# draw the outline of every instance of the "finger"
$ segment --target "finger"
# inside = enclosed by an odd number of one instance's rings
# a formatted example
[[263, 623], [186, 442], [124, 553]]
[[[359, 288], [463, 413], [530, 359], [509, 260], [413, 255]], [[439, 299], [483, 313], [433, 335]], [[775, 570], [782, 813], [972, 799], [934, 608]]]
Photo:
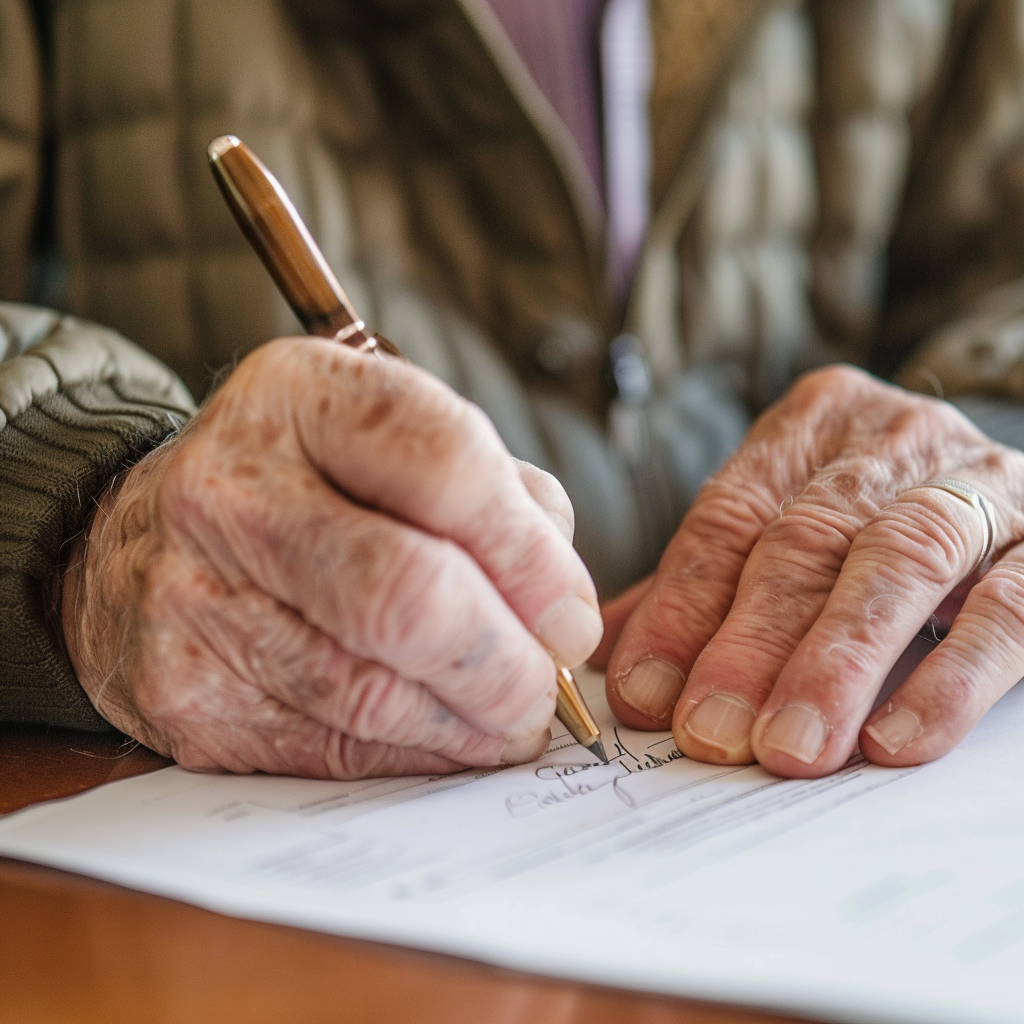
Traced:
[[126, 692], [120, 686], [113, 720], [151, 748], [174, 759], [183, 767], [193, 771], [266, 772], [308, 777], [350, 779], [380, 775], [435, 774], [461, 770], [465, 765], [433, 752], [356, 739], [296, 711], [238, 675], [229, 664], [190, 640], [182, 644], [180, 631], [171, 623], [168, 630], [157, 629], [141, 660], [134, 666], [132, 687]]
[[587, 663], [597, 669], [606, 669], [612, 652], [624, 626], [650, 588], [654, 579], [653, 574], [638, 582], [616, 598], [604, 604], [601, 610], [604, 623], [604, 634], [601, 642]]
[[815, 777], [837, 769], [848, 759], [856, 744], [857, 735], [888, 672], [938, 604], [975, 565], [985, 543], [986, 527], [980, 516], [966, 503], [935, 487], [917, 487], [903, 493], [873, 519], [857, 537], [823, 611], [780, 674], [753, 727], [750, 741], [759, 762], [777, 774], [796, 777]]
[[[602, 630], [595, 587], [579, 556], [528, 492], [496, 431], [483, 412], [423, 370], [395, 360], [367, 359], [343, 346], [305, 338], [297, 354], [294, 341], [267, 355], [272, 370], [275, 358], [295, 382], [291, 405], [296, 430], [306, 456], [339, 487], [365, 505], [380, 508], [435, 535], [453, 540], [477, 561], [522, 621], [569, 668], [583, 662], [598, 645]], [[295, 378], [296, 359], [302, 359], [303, 373]]]
[[985, 712], [1024, 676], [1024, 545], [1018, 545], [972, 588], [947, 635], [885, 703], [870, 716], [860, 734], [861, 751], [872, 761], [889, 767], [921, 764], [944, 755], [963, 739]]
[[561, 484], [555, 476], [523, 460], [514, 459], [521, 479], [529, 494], [547, 515], [564, 538], [571, 544], [574, 536], [575, 522], [573, 506], [567, 494]]
[[780, 509], [804, 489], [816, 466], [828, 464], [841, 446], [845, 425], [835, 414], [837, 393], [852, 401], [878, 385], [863, 373], [844, 369], [818, 372], [799, 380], [783, 400], [758, 418], [741, 447], [720, 473], [703, 488], [663, 556], [652, 587], [626, 624], [609, 662], [607, 692], [612, 711], [626, 724], [639, 729], [667, 728], [685, 682], [699, 654], [716, 633], [731, 606], [745, 561], [767, 525], [779, 516]]
[[250, 687], [245, 698], [232, 705], [228, 714], [188, 722], [188, 728], [178, 729], [168, 736], [163, 750], [182, 767], [194, 771], [226, 771], [239, 774], [260, 771], [272, 774], [347, 781], [379, 777], [447, 774], [463, 770], [467, 766], [430, 752], [355, 739], [311, 719]]
[[473, 559], [458, 546], [350, 503], [308, 468], [271, 460], [244, 476], [218, 476], [203, 487], [200, 501], [177, 524], [204, 553], [230, 588], [238, 591], [247, 581], [299, 613], [303, 619], [356, 658], [387, 666], [403, 679], [422, 682], [438, 700], [476, 730], [510, 739], [535, 737], [550, 725], [555, 699], [555, 670], [549, 655], [524, 626]]
[[623, 629], [609, 661], [606, 688], [609, 704], [616, 717], [628, 726], [640, 729], [663, 729], [669, 726], [674, 708], [696, 658], [720, 626], [731, 605], [740, 575], [749, 553], [769, 520], [778, 513], [778, 504], [770, 490], [756, 484], [742, 491], [728, 479], [719, 478], [706, 485], [665, 551], [655, 578]]
[[[181, 634], [204, 642], [214, 657], [225, 663], [234, 675], [321, 724], [362, 742], [385, 742], [390, 746], [419, 748], [465, 765], [491, 765], [532, 759], [548, 745], [548, 728], [510, 743], [506, 736], [485, 733], [466, 724], [421, 684], [407, 680], [382, 665], [352, 656], [326, 635], [255, 587], [245, 586], [229, 591], [211, 577], [200, 590], [194, 585], [198, 568], [188, 571], [188, 599], [169, 605], [180, 610]], [[201, 647], [186, 656], [178, 677], [203, 678], [209, 670], [202, 664], [189, 663], [209, 658]]]
[[823, 610], [855, 537], [879, 506], [865, 475], [841, 461], [817, 476], [795, 501], [766, 527], [744, 566], [730, 611], [692, 668], [672, 721], [678, 748], [690, 757], [707, 762], [740, 764], [754, 761], [749, 737], [755, 718], [797, 647]]

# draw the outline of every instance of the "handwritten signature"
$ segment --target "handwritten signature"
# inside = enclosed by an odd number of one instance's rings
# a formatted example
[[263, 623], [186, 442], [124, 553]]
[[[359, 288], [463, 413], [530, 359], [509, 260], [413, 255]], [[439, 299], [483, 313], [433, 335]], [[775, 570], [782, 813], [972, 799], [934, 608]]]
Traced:
[[[618, 727], [616, 727], [614, 748], [617, 752], [612, 759], [625, 763], [630, 774], [665, 766], [673, 761], [682, 759], [686, 756], [676, 748], [672, 737], [668, 737], [649, 746], [639, 757], [627, 748], [621, 739]], [[661, 753], [655, 753], [655, 748], [664, 747]]]
[[[505, 802], [508, 813], [515, 818], [527, 817], [549, 807], [561, 805], [579, 797], [588, 795], [615, 783], [617, 779], [629, 773], [620, 765], [577, 764], [539, 768], [536, 772], [538, 778], [547, 781], [557, 781], [559, 785], [542, 792], [526, 792], [508, 796]], [[578, 778], [584, 772], [589, 773], [587, 778]]]
[[[508, 796], [505, 801], [507, 812], [514, 818], [528, 817], [550, 807], [560, 806], [568, 802], [612, 786], [617, 797], [628, 805], [633, 806], [633, 799], [619, 788], [618, 782], [632, 774], [662, 767], [685, 756], [674, 746], [671, 736], [650, 745], [638, 757], [625, 745], [616, 726], [614, 744], [615, 753], [608, 765], [593, 762], [545, 766], [536, 769], [535, 774], [539, 780], [558, 784], [541, 791], [529, 791]], [[655, 748], [664, 748], [659, 753]]]

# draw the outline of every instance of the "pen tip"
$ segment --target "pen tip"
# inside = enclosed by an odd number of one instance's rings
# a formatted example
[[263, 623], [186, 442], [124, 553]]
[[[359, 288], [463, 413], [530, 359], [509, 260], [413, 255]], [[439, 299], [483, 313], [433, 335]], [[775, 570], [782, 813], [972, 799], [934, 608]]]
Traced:
[[591, 751], [596, 756], [605, 764], [609, 764], [609, 760], [607, 756], [603, 744], [599, 738], [592, 743], [587, 745], [587, 749]]

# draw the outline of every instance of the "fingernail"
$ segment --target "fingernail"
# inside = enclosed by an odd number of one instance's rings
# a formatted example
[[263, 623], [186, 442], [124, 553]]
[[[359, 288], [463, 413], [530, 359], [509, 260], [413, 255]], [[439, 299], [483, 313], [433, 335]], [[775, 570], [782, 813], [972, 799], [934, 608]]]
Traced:
[[541, 733], [530, 736], [525, 736], [510, 738], [503, 749], [500, 758], [501, 764], [520, 764], [529, 762], [537, 759], [547, 750], [551, 740], [551, 734], [550, 729], [544, 729]]
[[603, 623], [599, 611], [579, 596], [573, 594], [558, 600], [543, 612], [536, 622], [536, 634], [555, 659], [566, 668], [573, 668], [584, 662], [597, 647], [603, 634]]
[[619, 685], [619, 695], [623, 701], [649, 718], [660, 720], [666, 717], [673, 709], [683, 689], [684, 681], [682, 673], [670, 663], [654, 658], [648, 658], [637, 663]]
[[762, 737], [762, 746], [788, 755], [805, 764], [813, 764], [824, 748], [829, 730], [828, 724], [821, 712], [809, 705], [793, 704], [781, 708], [771, 720]]
[[696, 707], [684, 724], [684, 731], [697, 740], [726, 754], [732, 754], [749, 745], [750, 732], [756, 717], [756, 712], [742, 697], [728, 693], [711, 693]]
[[865, 728], [865, 732], [889, 754], [894, 755], [922, 733], [923, 728], [916, 714], [906, 709], [900, 709], [891, 712]]

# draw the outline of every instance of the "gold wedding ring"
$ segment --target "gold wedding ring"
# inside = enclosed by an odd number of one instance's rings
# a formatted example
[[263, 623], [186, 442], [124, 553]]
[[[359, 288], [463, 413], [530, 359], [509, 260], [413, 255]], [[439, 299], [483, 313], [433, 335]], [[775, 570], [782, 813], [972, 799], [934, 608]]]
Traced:
[[968, 505], [979, 514], [984, 528], [984, 535], [981, 553], [971, 571], [973, 573], [989, 559], [995, 547], [996, 537], [996, 527], [994, 505], [972, 485], [964, 481], [953, 478], [936, 478], [916, 486], [924, 488], [936, 488], [953, 495]]

